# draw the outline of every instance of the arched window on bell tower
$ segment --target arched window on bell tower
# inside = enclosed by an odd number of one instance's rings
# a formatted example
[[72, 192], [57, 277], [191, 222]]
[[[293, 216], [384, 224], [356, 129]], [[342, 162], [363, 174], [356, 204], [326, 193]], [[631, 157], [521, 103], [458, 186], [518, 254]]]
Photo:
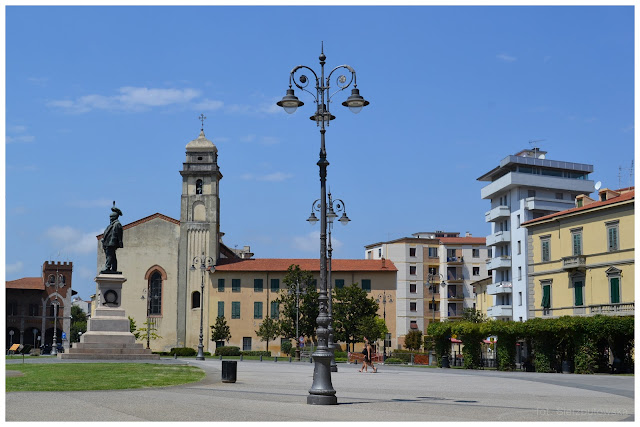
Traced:
[[202, 179], [198, 179], [196, 182], [196, 194], [198, 195], [202, 194], [202, 189], [203, 183]]

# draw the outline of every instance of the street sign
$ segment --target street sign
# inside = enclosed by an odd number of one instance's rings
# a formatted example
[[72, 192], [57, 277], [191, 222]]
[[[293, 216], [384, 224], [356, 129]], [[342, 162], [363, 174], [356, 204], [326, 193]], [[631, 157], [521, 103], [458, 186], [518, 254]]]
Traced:
[[62, 340], [66, 340], [67, 336], [66, 337], [66, 332], [62, 332]]

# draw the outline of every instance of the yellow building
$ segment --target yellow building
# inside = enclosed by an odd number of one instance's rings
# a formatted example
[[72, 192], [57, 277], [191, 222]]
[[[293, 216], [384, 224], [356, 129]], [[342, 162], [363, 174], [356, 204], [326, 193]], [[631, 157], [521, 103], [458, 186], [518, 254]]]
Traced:
[[486, 278], [472, 283], [473, 291], [475, 298], [474, 309], [479, 312], [483, 314], [486, 319], [488, 317], [487, 310], [489, 307], [493, 306], [494, 302], [494, 295], [487, 294], [487, 288], [492, 284], [492, 280], [491, 276]]
[[598, 200], [582, 197], [576, 200], [577, 207], [522, 223], [528, 230], [528, 241], [530, 258], [528, 264], [529, 273], [528, 290], [530, 298], [529, 317], [556, 317], [566, 315], [634, 315], [634, 191], [633, 187], [615, 191], [604, 189], [600, 190]]
[[[266, 350], [266, 342], [261, 341], [256, 332], [265, 317], [277, 317], [280, 308], [274, 301], [280, 297], [282, 292], [287, 292], [283, 281], [290, 265], [298, 265], [300, 269], [311, 273], [317, 284], [319, 284], [320, 263], [318, 259], [244, 259], [242, 260], [228, 260], [217, 265], [214, 273], [210, 275], [212, 287], [208, 300], [209, 323], [214, 324], [216, 317], [224, 316], [232, 337], [227, 345], [238, 346], [242, 351], [257, 350]], [[366, 260], [332, 259], [331, 281], [334, 288], [339, 288], [356, 283], [368, 292], [368, 297], [382, 301], [383, 297], [390, 298], [395, 301], [397, 267], [389, 260]], [[387, 328], [392, 334], [391, 341], [393, 347], [397, 346], [395, 304], [384, 304], [380, 301], [377, 315], [386, 320]], [[279, 355], [281, 339], [269, 343], [269, 350], [275, 355]], [[205, 348], [212, 353], [216, 347], [216, 343], [206, 339]], [[199, 307], [193, 307], [194, 312], [199, 313]]]

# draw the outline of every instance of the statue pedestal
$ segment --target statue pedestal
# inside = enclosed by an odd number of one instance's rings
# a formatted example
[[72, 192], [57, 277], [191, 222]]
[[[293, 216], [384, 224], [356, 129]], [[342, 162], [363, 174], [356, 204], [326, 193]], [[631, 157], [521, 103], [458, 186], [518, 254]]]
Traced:
[[135, 337], [130, 331], [130, 322], [121, 306], [122, 285], [127, 279], [121, 274], [105, 274], [101, 273], [94, 279], [98, 284], [97, 306], [87, 324], [87, 332], [80, 337], [80, 343], [74, 343], [67, 353], [58, 353], [58, 359], [116, 359], [121, 360], [152, 359], [159, 360], [160, 356], [156, 354], [152, 354], [150, 349], [145, 349], [142, 343], [135, 343]]

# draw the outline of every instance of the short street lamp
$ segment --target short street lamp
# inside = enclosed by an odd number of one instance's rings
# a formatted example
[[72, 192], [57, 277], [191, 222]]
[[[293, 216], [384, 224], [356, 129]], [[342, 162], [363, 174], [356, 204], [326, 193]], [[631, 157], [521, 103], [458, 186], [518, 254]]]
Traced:
[[[328, 308], [328, 315], [330, 319], [328, 327], [328, 346], [332, 354], [330, 365], [331, 372], [337, 372], [338, 370], [335, 360], [335, 350], [337, 345], [334, 341], [334, 330], [332, 324], [332, 296], [333, 284], [331, 276], [332, 272], [332, 264], [331, 266], [332, 256], [331, 233], [334, 219], [337, 218], [339, 213], [343, 213], [339, 221], [342, 225], [346, 225], [351, 221], [347, 216], [344, 202], [340, 199], [333, 200], [329, 190], [328, 197], [328, 204], [326, 216], [328, 233], [328, 245], [327, 252], [328, 270], [327, 274], [329, 301]], [[314, 210], [320, 212], [319, 199], [312, 204], [311, 216], [306, 220], [313, 226], [318, 220], [314, 213]]]
[[53, 308], [54, 312], [54, 320], [53, 341], [52, 346], [51, 355], [57, 355], [57, 311], [60, 304], [58, 300], [58, 290], [65, 286], [65, 280], [64, 276], [58, 273], [58, 270], [56, 270], [56, 276], [50, 275], [46, 287], [54, 287], [55, 299], [51, 304]]
[[[307, 66], [300, 65], [293, 68], [290, 74], [290, 83], [285, 96], [276, 105], [283, 107], [287, 113], [291, 114], [304, 103], [295, 96], [292, 84], [313, 95], [316, 106], [316, 112], [310, 117], [320, 128], [321, 141], [319, 165], [321, 190], [320, 201], [321, 224], [320, 241], [320, 278], [318, 327], [316, 333], [318, 340], [318, 347], [312, 356], [315, 363], [313, 381], [307, 400], [307, 404], [328, 405], [338, 404], [331, 381], [331, 375], [330, 362], [332, 355], [328, 347], [328, 326], [331, 320], [328, 314], [327, 293], [327, 252], [326, 247], [327, 221], [326, 180], [328, 163], [325, 146], [325, 128], [335, 117], [330, 112], [331, 99], [336, 93], [346, 89], [353, 83], [352, 95], [342, 104], [356, 114], [369, 103], [360, 96], [357, 86], [355, 69], [348, 65], [341, 65], [331, 70], [326, 78], [324, 69], [326, 57], [322, 49], [319, 58], [321, 70], [320, 76], [312, 69]], [[341, 74], [336, 80], [337, 90], [331, 95], [330, 86], [332, 74], [339, 69], [346, 69], [350, 74], [350, 79]], [[304, 75], [295, 76], [300, 69], [305, 69], [312, 73], [315, 79], [315, 94], [306, 89], [311, 79]]]
[[[393, 302], [391, 295], [387, 296], [386, 294], [386, 290], [383, 290], [383, 294], [379, 294], [376, 300], [376, 302], [384, 304], [383, 305], [383, 319], [386, 326], [386, 303], [389, 302], [389, 303]], [[383, 361], [387, 360], [386, 359], [386, 336], [383, 342]]]
[[196, 356], [196, 360], [205, 360], [203, 349], [203, 316], [204, 294], [204, 275], [205, 271], [209, 271], [211, 274], [215, 270], [213, 258], [209, 257], [205, 257], [204, 253], [199, 257], [197, 256], [193, 258], [192, 265], [190, 268], [190, 271], [195, 271], [196, 269], [195, 264], [199, 263], [201, 272], [201, 283], [200, 306], [201, 310], [200, 317], [200, 328], [199, 339], [198, 352]]

